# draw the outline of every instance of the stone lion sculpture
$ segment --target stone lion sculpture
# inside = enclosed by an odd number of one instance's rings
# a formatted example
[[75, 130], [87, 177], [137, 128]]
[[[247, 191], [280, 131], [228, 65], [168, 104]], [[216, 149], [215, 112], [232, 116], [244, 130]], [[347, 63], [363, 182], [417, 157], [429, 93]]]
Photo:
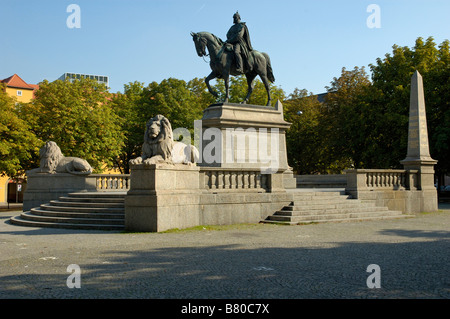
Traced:
[[89, 163], [85, 160], [77, 157], [66, 157], [62, 154], [61, 150], [57, 144], [52, 141], [48, 141], [40, 150], [39, 154], [40, 156], [40, 167], [26, 172], [27, 174], [40, 173], [47, 173], [51, 174], [62, 173], [67, 173], [79, 175], [87, 175], [91, 174], [93, 170]]
[[134, 159], [130, 160], [130, 164], [144, 164], [148, 165], [160, 163], [179, 164], [191, 164], [196, 163], [199, 157], [198, 150], [193, 146], [178, 142], [173, 141], [173, 133], [171, 125], [168, 119], [162, 115], [156, 115], [147, 122], [144, 137], [144, 142], [142, 146], [142, 155]]

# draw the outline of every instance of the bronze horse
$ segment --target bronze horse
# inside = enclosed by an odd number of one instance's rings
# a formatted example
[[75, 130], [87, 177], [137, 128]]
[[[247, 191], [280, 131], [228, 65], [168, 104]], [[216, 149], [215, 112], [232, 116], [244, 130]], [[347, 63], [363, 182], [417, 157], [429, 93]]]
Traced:
[[[244, 73], [240, 73], [236, 71], [235, 60], [233, 52], [229, 51], [223, 41], [212, 33], [206, 32], [201, 32], [195, 33], [191, 32], [198, 56], [202, 57], [210, 55], [210, 65], [212, 72], [206, 77], [205, 82], [210, 93], [218, 98], [218, 93], [211, 88], [209, 81], [215, 78], [220, 78], [224, 80], [225, 84], [225, 98], [224, 103], [227, 103], [229, 98], [229, 75], [238, 76], [236, 75], [245, 74], [248, 86], [248, 91], [245, 99], [242, 104], [247, 103], [253, 90], [253, 81], [257, 75], [259, 75], [265, 87], [268, 97], [267, 107], [271, 105], [270, 82], [274, 83], [275, 79], [272, 70], [269, 56], [265, 53], [262, 53], [255, 50], [250, 51], [251, 57], [248, 59], [249, 63], [244, 63]], [[207, 47], [209, 53], [205, 52]]]

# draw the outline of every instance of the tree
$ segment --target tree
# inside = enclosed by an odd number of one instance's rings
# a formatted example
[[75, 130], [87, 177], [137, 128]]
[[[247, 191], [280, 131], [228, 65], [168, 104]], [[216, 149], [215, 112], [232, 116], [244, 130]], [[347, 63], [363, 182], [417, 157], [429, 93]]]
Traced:
[[165, 116], [170, 120], [173, 129], [178, 128], [182, 128], [193, 129], [194, 125], [194, 120], [198, 120], [202, 118], [202, 111], [209, 105], [202, 105], [202, 99], [198, 97], [199, 91], [194, 83], [187, 83], [186, 81], [173, 78], [163, 80], [159, 83], [153, 82], [143, 89], [142, 96], [139, 102], [139, 111], [141, 115], [141, 122], [143, 129], [148, 120], [158, 114]]
[[142, 120], [138, 108], [140, 99], [142, 98], [144, 83], [136, 81], [124, 85], [124, 94], [118, 92], [112, 96], [111, 106], [116, 114], [121, 120], [120, 124], [124, 137], [124, 143], [120, 153], [115, 162], [115, 166], [119, 169], [122, 174], [130, 174], [129, 162], [130, 160], [139, 156], [141, 152], [141, 146], [143, 142], [143, 133]]
[[388, 115], [383, 104], [378, 102], [377, 98], [382, 94], [380, 90], [374, 90], [364, 67], [356, 67], [350, 71], [343, 68], [339, 78], [334, 78], [327, 90], [328, 94], [325, 99], [324, 118], [325, 123], [325, 131], [328, 137], [328, 147], [337, 156], [336, 160], [346, 163], [347, 168], [371, 168], [390, 167], [391, 163], [389, 159], [393, 156], [386, 156], [386, 150], [393, 151], [386, 139], [390, 138], [390, 134], [386, 134], [386, 127], [390, 126], [389, 122], [392, 115]]
[[22, 106], [20, 111], [21, 117], [29, 123], [30, 129], [43, 143], [51, 140], [57, 143], [65, 156], [74, 156], [86, 159], [97, 172], [102, 171], [103, 166], [112, 167], [115, 159], [119, 156], [123, 141], [123, 134], [120, 128], [120, 119], [112, 110], [110, 101], [111, 95], [104, 84], [100, 84], [93, 80], [87, 79], [81, 79], [72, 83], [59, 80], [53, 82], [43, 81], [33, 101]]
[[129, 160], [140, 155], [144, 136], [146, 122], [151, 118], [159, 114], [166, 116], [170, 121], [173, 129], [183, 128], [188, 130], [191, 138], [191, 143], [193, 143], [194, 121], [202, 119], [202, 111], [211, 104], [215, 103], [215, 99], [207, 90], [204, 79], [195, 78], [189, 82], [172, 78], [161, 81], [160, 83], [154, 82], [145, 87], [143, 83], [135, 82], [124, 85], [124, 94], [117, 92], [112, 99], [112, 104], [116, 113], [122, 120], [121, 128], [125, 136], [125, 142], [120, 155], [117, 159], [116, 163], [122, 173], [129, 173]]
[[[246, 77], [242, 75], [234, 77], [230, 77], [230, 87], [229, 91], [230, 97], [229, 99], [230, 103], [241, 103], [245, 98], [247, 94], [248, 88]], [[266, 105], [267, 101], [267, 93], [263, 83], [258, 79], [254, 79], [254, 87], [250, 98], [247, 104], [260, 105]], [[270, 90], [272, 101], [276, 101], [278, 100], [283, 101], [286, 97], [285, 92], [280, 88], [271, 83], [270, 86]], [[213, 87], [219, 94], [217, 101], [219, 102], [224, 100], [225, 96], [225, 87], [223, 79], [219, 79]]]
[[18, 117], [17, 110], [15, 106], [16, 100], [8, 96], [3, 85], [0, 85], [0, 175], [15, 176], [24, 174], [25, 170], [30, 168], [29, 164], [33, 156], [38, 150], [39, 142], [35, 135], [30, 131], [27, 123]]
[[187, 82], [187, 87], [190, 92], [197, 98], [199, 104], [203, 106], [203, 110], [204, 109], [210, 105], [216, 103], [216, 98], [211, 94], [210, 94], [208, 90], [205, 82], [205, 78], [195, 78]]
[[389, 154], [393, 164], [403, 159], [406, 155], [407, 131], [407, 122], [409, 107], [410, 81], [415, 69], [419, 71], [423, 77], [426, 108], [427, 112], [428, 132], [430, 144], [430, 151], [432, 158], [437, 159], [436, 172], [441, 175], [450, 172], [450, 163], [448, 159], [450, 155], [450, 68], [450, 56], [449, 43], [447, 39], [437, 47], [432, 36], [425, 41], [420, 37], [416, 40], [414, 48], [394, 46], [392, 54], [386, 54], [384, 59], [378, 58], [375, 65], [371, 65], [373, 86], [375, 90], [382, 92], [377, 101], [383, 105], [387, 115], [391, 120], [384, 133], [390, 136], [389, 140], [392, 145], [391, 150], [396, 148], [402, 151], [393, 154]]
[[289, 165], [293, 167], [294, 171], [298, 174], [307, 174], [324, 173], [329, 170], [330, 153], [326, 146], [326, 135], [323, 134], [322, 119], [322, 105], [316, 96], [306, 90], [300, 90], [296, 88], [283, 103], [285, 120], [291, 123], [291, 127], [286, 131], [286, 140]]
[[437, 48], [431, 36], [425, 41], [421, 38], [417, 39], [414, 48], [394, 46], [392, 54], [386, 54], [384, 59], [379, 58], [370, 67], [372, 72], [371, 81], [363, 68], [356, 67], [350, 71], [343, 68], [340, 77], [334, 78], [327, 90], [328, 94], [325, 100], [323, 131], [329, 138], [326, 148], [340, 161], [350, 159], [352, 168], [402, 168], [400, 161], [406, 157], [407, 144], [411, 77], [417, 69], [423, 76], [426, 103], [431, 156], [439, 161], [435, 171], [441, 174], [449, 171], [449, 149], [450, 135], [449, 110], [450, 88], [449, 77], [450, 63], [449, 42], [445, 41]]

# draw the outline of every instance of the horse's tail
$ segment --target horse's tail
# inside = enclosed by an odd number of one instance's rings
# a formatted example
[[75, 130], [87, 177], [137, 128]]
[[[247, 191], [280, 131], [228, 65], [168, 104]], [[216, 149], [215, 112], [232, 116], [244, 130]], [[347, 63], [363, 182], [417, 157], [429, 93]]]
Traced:
[[267, 76], [270, 82], [275, 82], [275, 77], [274, 77], [269, 56], [267, 53], [263, 53], [264, 57], [265, 57], [266, 61]]

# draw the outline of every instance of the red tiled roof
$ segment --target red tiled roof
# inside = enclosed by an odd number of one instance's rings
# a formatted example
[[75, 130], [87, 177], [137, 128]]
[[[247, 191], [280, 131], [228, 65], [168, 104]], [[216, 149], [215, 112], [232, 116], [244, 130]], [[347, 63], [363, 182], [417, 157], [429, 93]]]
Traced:
[[34, 90], [38, 88], [38, 86], [36, 85], [32, 85], [28, 84], [23, 80], [16, 74], [13, 75], [0, 81], [0, 82], [4, 83], [9, 87], [21, 88], [25, 89], [29, 89]]

